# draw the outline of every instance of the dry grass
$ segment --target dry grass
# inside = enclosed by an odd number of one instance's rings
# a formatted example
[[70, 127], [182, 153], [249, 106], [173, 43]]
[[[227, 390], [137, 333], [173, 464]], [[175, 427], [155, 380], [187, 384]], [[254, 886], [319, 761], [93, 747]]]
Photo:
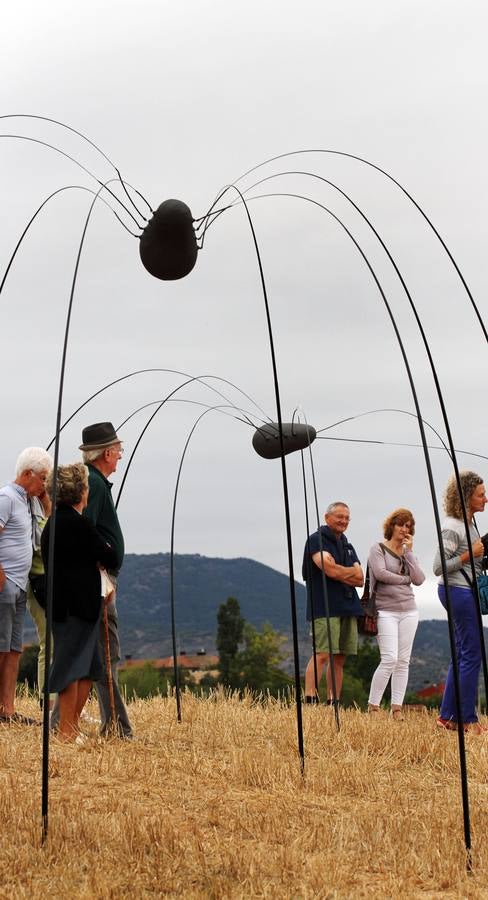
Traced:
[[[218, 695], [206, 700], [187, 694], [183, 700], [183, 722], [177, 725], [174, 700], [163, 698], [132, 703], [130, 711], [139, 739], [133, 742], [100, 741], [93, 735], [83, 747], [51, 743], [49, 836], [45, 847], [40, 847], [40, 729], [0, 726], [0, 896], [18, 898], [81, 898], [160, 897], [212, 898], [475, 898], [488, 897], [488, 738], [467, 737], [474, 866], [473, 875], [466, 875], [456, 736], [436, 731], [433, 717], [413, 714], [402, 724], [380, 714], [373, 719], [355, 710], [342, 713], [342, 731], [337, 735], [330, 708], [304, 708], [306, 771], [302, 778], [297, 758], [295, 712], [273, 701], [263, 706]], [[18, 708], [34, 715], [35, 702], [21, 697]]]

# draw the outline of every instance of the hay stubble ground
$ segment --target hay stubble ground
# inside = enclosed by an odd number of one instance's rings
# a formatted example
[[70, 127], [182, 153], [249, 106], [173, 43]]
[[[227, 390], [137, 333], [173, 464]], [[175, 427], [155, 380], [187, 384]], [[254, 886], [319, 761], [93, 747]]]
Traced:
[[[93, 734], [84, 746], [66, 746], [53, 739], [50, 751], [50, 813], [48, 842], [41, 847], [41, 729], [13, 726], [0, 728], [0, 897], [19, 898], [109, 898], [134, 897], [237, 898], [259, 897], [310, 898], [488, 898], [488, 738], [467, 737], [474, 872], [466, 875], [456, 735], [439, 732], [431, 715], [411, 714], [404, 723], [393, 722], [385, 713], [373, 718], [354, 710], [341, 712], [342, 731], [337, 734], [330, 708], [303, 708], [306, 764], [303, 778], [297, 757], [295, 710], [273, 701], [263, 705], [218, 694], [207, 700], [186, 694], [183, 699], [183, 722], [177, 724], [174, 699], [162, 698], [131, 703], [130, 712], [138, 738], [137, 742], [101, 741]], [[27, 713], [36, 713], [33, 701], [21, 698], [18, 708]]]

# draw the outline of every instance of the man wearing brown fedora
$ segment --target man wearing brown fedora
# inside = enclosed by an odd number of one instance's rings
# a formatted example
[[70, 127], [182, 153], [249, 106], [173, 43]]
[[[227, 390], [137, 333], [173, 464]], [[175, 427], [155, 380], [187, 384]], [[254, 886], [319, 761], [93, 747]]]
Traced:
[[[111, 492], [112, 484], [108, 479], [116, 470], [119, 461], [123, 453], [122, 443], [111, 422], [103, 422], [84, 427], [82, 434], [82, 443], [79, 448], [82, 452], [83, 461], [89, 468], [89, 491], [88, 504], [83, 514], [89, 518], [103, 538], [108, 542], [117, 554], [117, 567], [108, 573], [116, 589], [118, 575], [124, 558], [124, 540]], [[117, 731], [122, 738], [132, 738], [132, 729], [118, 685], [117, 664], [120, 659], [120, 649], [117, 614], [114, 595], [107, 607], [109, 630], [110, 656]], [[95, 685], [99, 702], [101, 715], [101, 733], [105, 734], [111, 731], [113, 723], [107, 673], [104, 671], [104, 678]], [[102, 622], [100, 638], [100, 654], [106, 668], [105, 639], [104, 627]]]

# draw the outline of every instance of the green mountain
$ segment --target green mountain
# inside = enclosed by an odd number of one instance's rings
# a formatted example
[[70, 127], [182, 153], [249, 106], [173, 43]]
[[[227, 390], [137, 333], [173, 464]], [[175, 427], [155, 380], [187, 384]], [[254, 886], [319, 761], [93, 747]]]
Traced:
[[[267, 620], [275, 629], [286, 633], [291, 631], [291, 621], [288, 577], [263, 564], [246, 558], [226, 559], [187, 554], [174, 556], [174, 595], [178, 648], [191, 652], [203, 645], [208, 650], [215, 648], [216, 617], [219, 606], [230, 596], [238, 598], [244, 618], [258, 628]], [[127, 553], [120, 577], [117, 603], [119, 614], [119, 625], [124, 654], [130, 654], [134, 657], [164, 656], [171, 652], [170, 579], [170, 554], [135, 555]], [[296, 591], [297, 613], [304, 631], [306, 595], [303, 584], [295, 583]]]
[[[420, 622], [414, 642], [410, 666], [409, 685], [409, 690], [418, 690], [429, 685], [445, 680], [450, 659], [450, 646], [447, 619], [445, 620], [424, 620]], [[485, 642], [487, 629], [485, 629]]]

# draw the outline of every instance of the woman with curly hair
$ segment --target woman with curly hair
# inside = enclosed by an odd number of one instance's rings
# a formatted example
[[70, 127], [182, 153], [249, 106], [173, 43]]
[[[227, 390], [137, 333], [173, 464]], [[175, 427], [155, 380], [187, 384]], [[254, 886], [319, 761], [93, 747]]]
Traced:
[[[88, 469], [82, 462], [71, 465], [58, 467], [53, 578], [53, 661], [50, 676], [50, 691], [59, 693], [60, 712], [59, 737], [65, 741], [73, 741], [77, 738], [79, 718], [88, 696], [92, 683], [100, 678], [103, 672], [98, 650], [98, 639], [102, 606], [102, 591], [100, 567], [114, 568], [118, 562], [115, 552], [102, 538], [89, 520], [81, 515], [88, 501]], [[52, 516], [44, 528], [41, 539], [42, 555], [46, 572], [48, 571], [48, 547]], [[52, 494], [52, 477], [46, 488]]]
[[[454, 627], [456, 652], [458, 663], [461, 700], [461, 717], [465, 731], [481, 734], [486, 730], [479, 722], [475, 707], [481, 660], [481, 651], [477, 602], [471, 586], [472, 580], [467, 535], [463, 519], [462, 506], [454, 474], [448, 481], [444, 496], [444, 509], [447, 517], [442, 524], [442, 540], [444, 548]], [[475, 564], [476, 575], [481, 574], [484, 547], [474, 523], [474, 514], [484, 510], [487, 500], [483, 479], [476, 473], [466, 470], [458, 473], [467, 516], [470, 537]], [[449, 668], [439, 718], [436, 723], [447, 730], [457, 730], [457, 717], [451, 660]], [[446, 609], [446, 593], [441, 564], [440, 553], [438, 549], [434, 562], [434, 572], [439, 578], [438, 593], [442, 604]]]
[[378, 610], [378, 633], [377, 637], [381, 659], [372, 679], [368, 707], [370, 712], [378, 711], [386, 687], [391, 677], [391, 711], [393, 719], [403, 719], [402, 707], [408, 680], [410, 657], [419, 617], [412, 586], [419, 586], [424, 582], [425, 576], [420, 567], [418, 560], [412, 551], [415, 522], [413, 515], [408, 509], [400, 508], [392, 512], [386, 519], [383, 526], [384, 541], [373, 545], [369, 553], [368, 562], [371, 592], [375, 594], [376, 606]]

